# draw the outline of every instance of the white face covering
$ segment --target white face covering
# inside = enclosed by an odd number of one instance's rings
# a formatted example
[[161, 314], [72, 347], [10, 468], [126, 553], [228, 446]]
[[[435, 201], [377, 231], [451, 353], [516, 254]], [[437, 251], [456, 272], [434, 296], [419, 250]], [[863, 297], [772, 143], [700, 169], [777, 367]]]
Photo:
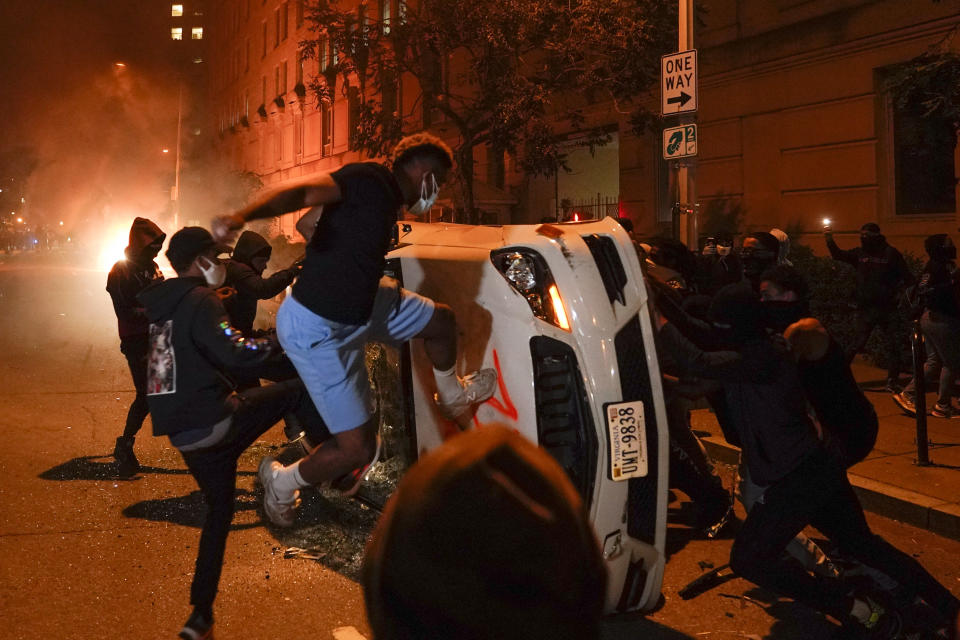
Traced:
[[211, 266], [205, 268], [201, 262], [198, 262], [198, 265], [203, 274], [205, 280], [211, 288], [218, 288], [223, 285], [226, 277], [226, 266], [218, 261], [213, 262], [202, 256], [202, 260]]
[[431, 209], [436, 202], [439, 192], [439, 187], [434, 176], [433, 173], [429, 174], [430, 186], [428, 192], [428, 175], [424, 176], [421, 186], [421, 198], [407, 208], [412, 215], [422, 215]]

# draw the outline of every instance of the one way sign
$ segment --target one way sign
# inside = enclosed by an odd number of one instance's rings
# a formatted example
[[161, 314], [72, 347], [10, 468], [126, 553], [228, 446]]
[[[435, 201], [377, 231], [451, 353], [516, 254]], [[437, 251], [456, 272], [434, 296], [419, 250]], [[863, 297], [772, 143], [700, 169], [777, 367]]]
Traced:
[[662, 115], [670, 115], [697, 111], [697, 51], [694, 49], [666, 55], [661, 58], [661, 90], [662, 98], [661, 111]]

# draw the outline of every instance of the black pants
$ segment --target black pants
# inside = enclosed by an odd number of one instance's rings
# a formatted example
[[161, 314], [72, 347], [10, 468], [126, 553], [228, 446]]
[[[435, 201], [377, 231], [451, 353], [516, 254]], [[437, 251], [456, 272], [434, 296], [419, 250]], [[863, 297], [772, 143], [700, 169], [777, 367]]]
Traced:
[[128, 437], [135, 436], [142, 426], [145, 419], [149, 412], [146, 396], [147, 360], [150, 344], [148, 335], [134, 336], [121, 339], [121, 351], [126, 358], [135, 387], [136, 395], [128, 410], [123, 436]]
[[731, 566], [737, 574], [771, 591], [788, 597], [841, 620], [846, 619], [852, 605], [846, 586], [839, 580], [809, 574], [798, 564], [783, 558], [783, 551], [789, 541], [809, 523], [839, 546], [840, 552], [888, 575], [950, 620], [954, 620], [960, 608], [960, 601], [941, 585], [911, 556], [900, 551], [870, 531], [862, 509], [844, 471], [836, 460], [821, 448], [806, 458], [800, 466], [785, 477], [767, 488], [762, 499], [748, 514], [731, 550]]
[[898, 379], [902, 369], [901, 354], [901, 338], [897, 330], [899, 316], [896, 308], [890, 309], [859, 309], [856, 320], [854, 336], [846, 352], [848, 363], [853, 359], [855, 355], [863, 351], [874, 329], [879, 328], [881, 335], [883, 353], [887, 361], [888, 371], [887, 375], [888, 379]]
[[264, 379], [273, 382], [279, 382], [297, 378], [298, 374], [295, 367], [287, 357], [283, 356], [279, 361], [259, 366], [254, 371], [238, 369], [229, 372], [231, 378], [235, 381], [237, 391], [240, 392], [260, 386], [260, 380]]
[[285, 413], [294, 412], [305, 427], [309, 426], [319, 442], [325, 439], [321, 434], [327, 431], [301, 381], [296, 379], [245, 391], [239, 396], [240, 400], [225, 442], [209, 449], [181, 453], [188, 467], [201, 489], [208, 512], [202, 529], [191, 592], [191, 604], [201, 608], [212, 607], [217, 591], [222, 568], [226, 542], [235, 507], [234, 496], [238, 457], [258, 438], [280, 420]]
[[689, 420], [689, 400], [670, 394], [665, 400], [669, 433], [669, 486], [683, 491], [699, 507], [714, 510], [727, 507], [730, 503], [729, 493], [724, 489], [721, 479], [715, 474], [703, 448], [696, 436], [692, 433]]

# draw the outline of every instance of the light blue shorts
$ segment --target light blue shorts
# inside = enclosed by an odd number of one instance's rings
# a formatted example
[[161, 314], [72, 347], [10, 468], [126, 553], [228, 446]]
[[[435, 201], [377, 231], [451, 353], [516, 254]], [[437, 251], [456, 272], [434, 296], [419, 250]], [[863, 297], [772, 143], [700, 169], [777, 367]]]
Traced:
[[401, 288], [395, 279], [384, 277], [380, 282], [370, 319], [365, 325], [351, 325], [331, 321], [309, 310], [288, 294], [277, 313], [277, 331], [280, 342], [295, 367], [330, 432], [339, 433], [359, 427], [368, 421], [374, 412], [371, 389], [365, 363], [365, 344], [372, 341], [392, 343], [405, 342], [419, 334], [432, 318], [435, 304], [432, 300]]

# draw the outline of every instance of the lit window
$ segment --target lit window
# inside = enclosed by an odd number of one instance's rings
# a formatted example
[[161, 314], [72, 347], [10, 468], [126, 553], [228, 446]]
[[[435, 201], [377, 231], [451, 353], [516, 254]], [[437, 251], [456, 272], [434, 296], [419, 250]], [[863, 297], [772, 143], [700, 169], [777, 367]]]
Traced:
[[183, 16], [183, 4], [173, 4], [171, 7], [171, 17], [179, 17]]
[[390, 25], [392, 16], [391, 13], [391, 6], [392, 0], [380, 0], [380, 16], [382, 23], [382, 30], [385, 35], [390, 33], [391, 28]]
[[194, 40], [203, 40], [203, 27], [193, 27], [191, 30], [191, 38]]
[[193, 58], [193, 63], [195, 64], [199, 64], [203, 63], [203, 58], [198, 56]]
[[183, 40], [183, 29], [179, 27], [171, 28], [171, 40]]

